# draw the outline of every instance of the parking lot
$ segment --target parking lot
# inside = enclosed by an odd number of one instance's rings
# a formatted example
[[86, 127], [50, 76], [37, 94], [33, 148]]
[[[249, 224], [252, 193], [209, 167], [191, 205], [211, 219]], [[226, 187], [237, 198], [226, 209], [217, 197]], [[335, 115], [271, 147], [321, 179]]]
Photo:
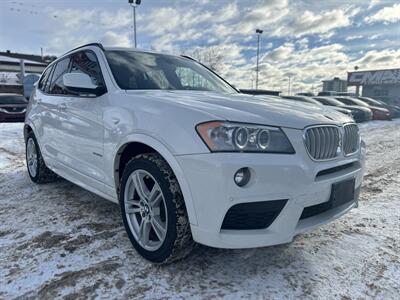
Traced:
[[365, 298], [396, 299], [400, 293], [400, 217], [398, 211], [400, 196], [400, 119], [393, 121], [375, 121], [360, 125], [362, 135], [367, 145], [367, 164], [364, 184], [360, 199], [360, 206], [338, 220], [309, 233], [298, 236], [291, 244], [248, 250], [221, 250], [199, 246], [189, 258], [171, 265], [157, 266], [143, 260], [132, 248], [121, 222], [119, 207], [64, 180], [45, 185], [36, 185], [31, 182], [26, 171], [22, 130], [23, 124], [0, 124], [0, 298], [52, 298], [60, 296], [70, 299], [89, 298], [99, 296], [106, 299], [136, 297], [149, 299], [182, 298], [250, 298], [257, 299], [310, 297], [324, 299], [361, 299]]

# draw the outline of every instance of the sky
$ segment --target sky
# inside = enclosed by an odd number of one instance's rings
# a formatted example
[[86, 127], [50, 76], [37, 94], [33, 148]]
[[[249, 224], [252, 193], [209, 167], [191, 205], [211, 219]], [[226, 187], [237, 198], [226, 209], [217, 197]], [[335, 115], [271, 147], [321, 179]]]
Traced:
[[[255, 84], [255, 72], [257, 41], [255, 29], [261, 28], [259, 88], [280, 90], [288, 93], [289, 76], [292, 84], [290, 93], [320, 90], [322, 80], [331, 79], [336, 76], [346, 79], [348, 71], [353, 71], [356, 65], [361, 70], [400, 67], [400, 1], [380, 0], [371, 1], [359, 0], [350, 1], [334, 0], [248, 0], [244, 1], [208, 0], [143, 0], [137, 11], [138, 47], [161, 52], [178, 54], [195, 49], [215, 49], [223, 58], [218, 67], [218, 73], [239, 88], [252, 88]], [[133, 46], [132, 9], [126, 0], [0, 0], [0, 51], [6, 51], [40, 54], [42, 47], [45, 54], [59, 55], [79, 45], [90, 42], [100, 42], [107, 46]]]

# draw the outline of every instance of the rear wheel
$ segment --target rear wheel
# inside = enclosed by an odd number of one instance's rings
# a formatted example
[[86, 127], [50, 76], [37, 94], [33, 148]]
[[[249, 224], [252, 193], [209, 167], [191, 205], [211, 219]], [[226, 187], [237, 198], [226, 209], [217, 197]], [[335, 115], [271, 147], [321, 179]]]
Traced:
[[28, 173], [32, 181], [39, 184], [43, 183], [47, 183], [55, 181], [59, 177], [55, 173], [48, 169], [44, 162], [43, 158], [40, 151], [37, 141], [33, 132], [30, 132], [27, 137], [26, 144], [26, 161], [27, 165]]
[[120, 187], [120, 204], [125, 228], [134, 247], [143, 257], [153, 262], [162, 263], [174, 261], [183, 257], [190, 252], [193, 246], [189, 223], [182, 194], [177, 181], [170, 167], [159, 154], [141, 154], [130, 160], [124, 170]]

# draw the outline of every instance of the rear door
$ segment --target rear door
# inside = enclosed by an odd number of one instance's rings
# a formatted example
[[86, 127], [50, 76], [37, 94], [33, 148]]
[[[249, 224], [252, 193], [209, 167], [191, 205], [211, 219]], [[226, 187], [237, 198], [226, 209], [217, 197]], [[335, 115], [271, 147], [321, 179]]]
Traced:
[[45, 147], [49, 156], [56, 161], [59, 160], [59, 156], [62, 150], [60, 143], [60, 125], [59, 108], [61, 103], [65, 102], [65, 97], [67, 97], [68, 93], [63, 84], [62, 80], [62, 76], [69, 71], [70, 65], [70, 57], [65, 57], [56, 63], [53, 68], [52, 72], [44, 87], [44, 93], [42, 96], [42, 105], [45, 109], [45, 115], [43, 121], [43, 127], [46, 144]]
[[54, 159], [55, 157], [54, 141], [53, 138], [55, 133], [55, 129], [58, 124], [58, 117], [56, 111], [56, 105], [54, 104], [54, 100], [49, 93], [49, 87], [51, 82], [51, 78], [54, 70], [54, 64], [44, 72], [39, 82], [38, 87], [30, 100], [32, 103], [32, 111], [30, 114], [30, 118], [34, 125], [36, 131], [35, 134], [40, 146], [42, 154], [45, 158], [46, 164], [51, 165], [53, 163], [47, 158]]
[[107, 96], [104, 81], [98, 61], [94, 52], [89, 50], [74, 53], [71, 56], [71, 66], [69, 72], [73, 73], [80, 72], [84, 73], [90, 76], [94, 84], [104, 87], [104, 92], [97, 95], [69, 93], [60, 104], [59, 110], [60, 122], [60, 130], [59, 134], [60, 146], [60, 158], [62, 163], [70, 168], [72, 172], [77, 172], [82, 176], [81, 181], [86, 179], [98, 189], [102, 189], [104, 181], [103, 148], [103, 137], [104, 133], [103, 122], [103, 112], [102, 108], [105, 104], [107, 100]]

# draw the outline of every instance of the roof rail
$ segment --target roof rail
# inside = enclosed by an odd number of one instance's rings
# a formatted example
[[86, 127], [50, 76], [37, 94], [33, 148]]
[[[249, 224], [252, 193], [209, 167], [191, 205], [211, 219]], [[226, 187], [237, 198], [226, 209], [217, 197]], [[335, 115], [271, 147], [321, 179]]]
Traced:
[[94, 46], [98, 47], [102, 50], [105, 51], [105, 50], [102, 44], [100, 43], [87, 43], [89, 44], [85, 44], [75, 48], [65, 53], [66, 54], [81, 48], [89, 46]]

